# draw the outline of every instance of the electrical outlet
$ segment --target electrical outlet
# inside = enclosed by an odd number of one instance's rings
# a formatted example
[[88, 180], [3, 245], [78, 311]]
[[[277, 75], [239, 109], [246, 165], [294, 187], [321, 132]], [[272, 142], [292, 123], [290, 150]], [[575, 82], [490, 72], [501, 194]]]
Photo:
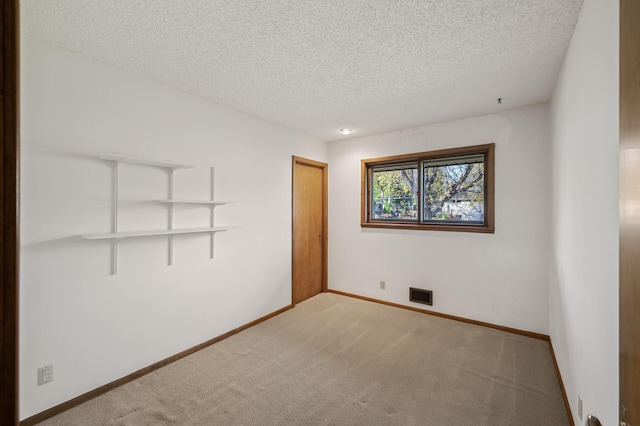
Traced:
[[583, 414], [583, 402], [580, 396], [578, 394], [578, 413], [580, 420], [582, 420]]
[[48, 365], [37, 369], [38, 379], [38, 385], [42, 385], [47, 383], [53, 381], [53, 365]]
[[380, 283], [380, 289], [385, 289], [386, 285], [386, 282], [381, 280]]

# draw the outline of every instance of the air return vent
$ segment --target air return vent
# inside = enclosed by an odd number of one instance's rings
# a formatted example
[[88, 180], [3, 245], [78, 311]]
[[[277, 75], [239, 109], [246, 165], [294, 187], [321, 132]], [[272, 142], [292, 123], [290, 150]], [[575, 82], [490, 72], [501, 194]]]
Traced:
[[410, 288], [410, 301], [411, 301], [428, 305], [433, 305], [433, 300], [432, 291], [428, 290], [414, 288]]

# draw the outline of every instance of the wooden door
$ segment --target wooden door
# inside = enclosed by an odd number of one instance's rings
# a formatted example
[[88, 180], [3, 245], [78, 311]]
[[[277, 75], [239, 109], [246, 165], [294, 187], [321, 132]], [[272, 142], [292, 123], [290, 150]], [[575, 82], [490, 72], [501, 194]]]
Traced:
[[619, 372], [620, 394], [620, 423], [635, 426], [640, 426], [640, 2], [636, 0], [620, 0], [620, 144], [619, 148], [620, 160], [619, 176], [620, 236], [620, 310], [619, 314], [620, 340], [620, 359]]
[[293, 156], [292, 216], [292, 303], [295, 304], [314, 296], [327, 289], [327, 196], [328, 168], [326, 164]]

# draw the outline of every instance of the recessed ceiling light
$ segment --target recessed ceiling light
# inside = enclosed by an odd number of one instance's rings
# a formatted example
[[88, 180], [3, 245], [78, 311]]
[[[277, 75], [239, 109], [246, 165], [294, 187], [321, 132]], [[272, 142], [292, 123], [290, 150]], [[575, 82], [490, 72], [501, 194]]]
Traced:
[[348, 134], [352, 133], [353, 129], [349, 128], [341, 128], [339, 131], [344, 135], [348, 135]]

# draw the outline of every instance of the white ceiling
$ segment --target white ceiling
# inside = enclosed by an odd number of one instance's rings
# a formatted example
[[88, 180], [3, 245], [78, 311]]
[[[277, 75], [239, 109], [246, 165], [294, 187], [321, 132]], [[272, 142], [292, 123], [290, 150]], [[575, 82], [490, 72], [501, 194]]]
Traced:
[[549, 101], [582, 5], [582, 0], [21, 0], [22, 30], [39, 40], [101, 61], [212, 101], [216, 103], [326, 141], [345, 139], [337, 130], [346, 126], [354, 129], [353, 137], [389, 131]]

